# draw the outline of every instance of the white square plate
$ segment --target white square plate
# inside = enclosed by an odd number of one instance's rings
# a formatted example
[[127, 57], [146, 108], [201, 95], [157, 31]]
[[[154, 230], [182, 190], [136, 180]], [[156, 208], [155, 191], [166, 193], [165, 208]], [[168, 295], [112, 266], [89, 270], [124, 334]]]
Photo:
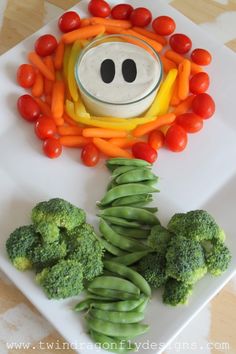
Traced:
[[[148, 341], [155, 344], [147, 349], [140, 349], [139, 353], [160, 353], [164, 348], [202, 308], [226, 283], [234, 274], [236, 262], [235, 222], [236, 178], [236, 125], [235, 121], [236, 103], [235, 95], [236, 89], [236, 58], [234, 53], [211, 38], [197, 26], [162, 1], [145, 0], [144, 5], [150, 9], [154, 16], [165, 14], [173, 17], [177, 24], [177, 31], [189, 34], [193, 41], [193, 46], [206, 48], [213, 54], [213, 62], [209, 69], [212, 82], [210, 91], [216, 101], [217, 109], [215, 116], [205, 123], [203, 131], [198, 134], [189, 136], [189, 145], [183, 153], [177, 154], [162, 150], [153, 170], [161, 177], [160, 186], [161, 192], [156, 198], [160, 218], [164, 224], [173, 213], [198, 208], [205, 208], [214, 215], [227, 233], [227, 243], [234, 255], [230, 267], [224, 275], [218, 278], [206, 277], [197, 284], [188, 306], [173, 308], [163, 305], [160, 291], [154, 292], [151, 303], [148, 307], [145, 322], [150, 324], [151, 328], [147, 334], [139, 338], [138, 342], [143, 343]], [[92, 344], [86, 332], [82, 315], [75, 314], [70, 308], [78, 299], [71, 299], [64, 301], [49, 301], [35, 282], [31, 272], [22, 273], [13, 268], [6, 255], [5, 242], [10, 232], [20, 225], [30, 223], [30, 210], [37, 202], [54, 197], [62, 197], [85, 209], [88, 214], [88, 220], [96, 226], [96, 212], [95, 201], [101, 199], [110, 177], [102, 161], [98, 167], [90, 169], [83, 166], [80, 162], [80, 151], [65, 149], [62, 157], [53, 161], [44, 157], [41, 151], [41, 142], [34, 137], [33, 126], [18, 118], [16, 110], [16, 98], [25, 92], [15, 84], [15, 75], [17, 66], [26, 61], [26, 53], [32, 49], [34, 41], [40, 34], [49, 33], [59, 34], [55, 20], [29, 38], [23, 41], [0, 58], [0, 93], [1, 120], [0, 131], [0, 222], [1, 228], [0, 251], [0, 267], [28, 298], [70, 343], [82, 343], [77, 352], [81, 354], [96, 352], [96, 348], [90, 349]], [[86, 16], [87, 1], [83, 1], [73, 9], [80, 11], [81, 17]], [[140, 6], [140, 0], [128, 1], [136, 7]], [[109, 1], [114, 4], [119, 1]]]

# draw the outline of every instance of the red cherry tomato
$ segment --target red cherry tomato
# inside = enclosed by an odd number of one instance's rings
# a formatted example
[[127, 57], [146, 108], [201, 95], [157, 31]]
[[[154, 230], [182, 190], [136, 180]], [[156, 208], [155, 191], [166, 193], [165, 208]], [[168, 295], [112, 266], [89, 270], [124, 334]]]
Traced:
[[157, 150], [161, 148], [164, 144], [165, 137], [163, 133], [162, 132], [157, 130], [153, 130], [149, 135], [148, 140], [149, 145], [154, 149]]
[[206, 92], [209, 87], [210, 83], [210, 79], [208, 74], [204, 72], [200, 72], [196, 74], [190, 79], [189, 86], [190, 92], [194, 94], [198, 94]]
[[96, 17], [100, 17], [105, 18], [109, 16], [111, 11], [110, 5], [107, 2], [103, 0], [91, 0], [88, 5], [88, 9], [91, 14]]
[[19, 97], [17, 103], [17, 107], [20, 114], [24, 119], [30, 122], [32, 122], [39, 118], [41, 111], [40, 113], [40, 109], [37, 103], [31, 96], [26, 94]]
[[17, 71], [17, 81], [20, 86], [24, 88], [28, 88], [32, 87], [35, 81], [35, 71], [32, 65], [28, 64], [24, 64], [20, 65]]
[[43, 143], [43, 150], [46, 156], [53, 159], [54, 158], [56, 158], [60, 156], [62, 152], [62, 146], [59, 140], [60, 139], [52, 138], [47, 138]]
[[138, 142], [132, 146], [132, 152], [135, 158], [141, 159], [146, 161], [150, 163], [154, 163], [156, 160], [158, 155], [157, 151], [152, 148], [148, 143], [142, 142]]
[[173, 34], [170, 38], [169, 43], [172, 49], [176, 52], [180, 54], [183, 54], [188, 53], [192, 46], [192, 42], [191, 39], [187, 36], [183, 34], [177, 33], [178, 34]]
[[209, 94], [205, 93], [201, 93], [194, 97], [192, 104], [192, 109], [194, 113], [198, 115], [204, 119], [208, 119], [209, 118], [214, 114], [215, 110], [215, 103], [211, 96]]
[[193, 113], [188, 112], [190, 113], [185, 113], [176, 117], [176, 123], [180, 126], [188, 133], [193, 133], [197, 132], [201, 130], [203, 126], [203, 122], [202, 118]]
[[93, 143], [89, 143], [83, 148], [81, 154], [81, 158], [84, 164], [89, 167], [93, 167], [94, 166], [98, 163], [100, 155], [98, 150], [94, 144]]
[[172, 34], [175, 30], [176, 26], [175, 22], [171, 17], [167, 16], [159, 16], [152, 22], [152, 26], [155, 32], [160, 35], [166, 36]]
[[130, 20], [133, 26], [144, 27], [148, 26], [150, 23], [152, 19], [152, 15], [150, 11], [146, 8], [141, 7], [137, 8], [131, 13]]
[[192, 51], [191, 56], [192, 61], [199, 65], [205, 66], [210, 64], [212, 60], [212, 56], [211, 55], [207, 50], [199, 48], [196, 49]]
[[60, 30], [65, 33], [68, 32], [78, 29], [80, 26], [80, 16], [74, 11], [70, 11], [66, 12], [60, 17], [58, 21], [58, 25]]
[[35, 132], [38, 137], [42, 140], [44, 140], [47, 138], [53, 137], [57, 130], [54, 120], [50, 118], [43, 116], [37, 119], [35, 126]]
[[50, 55], [54, 52], [57, 47], [58, 44], [56, 39], [53, 35], [47, 34], [38, 38], [36, 42], [35, 43], [35, 50], [39, 56], [44, 57]]
[[131, 14], [133, 11], [133, 7], [131, 5], [127, 4], [119, 4], [115, 6], [114, 6], [111, 11], [111, 15], [114, 19], [123, 20], [127, 20], [129, 19]]
[[174, 152], [180, 152], [184, 150], [187, 144], [188, 140], [187, 134], [185, 130], [180, 126], [176, 124], [173, 124], [168, 130], [165, 139], [166, 144], [169, 149]]

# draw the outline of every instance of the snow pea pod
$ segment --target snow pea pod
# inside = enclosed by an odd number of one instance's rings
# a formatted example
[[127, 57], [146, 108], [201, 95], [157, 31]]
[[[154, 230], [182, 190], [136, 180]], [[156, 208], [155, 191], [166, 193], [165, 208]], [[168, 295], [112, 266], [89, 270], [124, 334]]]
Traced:
[[112, 202], [112, 206], [127, 206], [131, 204], [143, 202], [151, 202], [153, 199], [151, 194], [137, 194], [139, 195], [134, 195], [123, 197], [117, 199]]
[[112, 172], [112, 176], [113, 178], [117, 177], [122, 174], [135, 169], [137, 168], [134, 166], [120, 166], [118, 167]]
[[134, 238], [147, 238], [150, 233], [150, 230], [146, 229], [142, 229], [140, 228], [134, 229], [136, 228], [131, 229], [116, 225], [112, 225], [111, 228], [119, 234], [123, 236]]
[[135, 252], [122, 256], [112, 258], [112, 261], [118, 263], [128, 266], [129, 265], [131, 265], [135, 263], [141, 259], [149, 253], [151, 252], [149, 251], [142, 251], [138, 252]]
[[124, 219], [116, 217], [103, 215], [98, 215], [102, 218], [112, 224], [128, 228], [139, 228], [140, 226], [140, 224], [136, 222], [132, 221], [128, 221]]
[[159, 178], [156, 176], [154, 179], [146, 181], [143, 181], [142, 184], [148, 186], [152, 186], [158, 182]]
[[93, 288], [92, 289], [88, 288], [88, 290], [89, 292], [98, 296], [102, 297], [114, 300], [137, 300], [139, 297], [139, 295], [131, 294], [132, 293], [127, 293], [123, 291], [119, 291], [111, 289]]
[[156, 178], [155, 174], [152, 173], [151, 170], [143, 168], [137, 168], [137, 169], [129, 171], [126, 172], [116, 178], [116, 183], [119, 184], [143, 182], [143, 181], [152, 180]]
[[75, 311], [78, 312], [85, 310], [90, 308], [91, 303], [95, 302], [93, 301], [95, 300], [89, 299], [88, 298], [84, 300], [79, 302], [74, 308]]
[[107, 251], [113, 255], [117, 256], [121, 256], [127, 254], [127, 253], [120, 249], [116, 247], [110, 243], [103, 239], [101, 239], [101, 242], [104, 247], [106, 250]]
[[128, 206], [120, 207], [122, 206], [118, 207], [111, 207], [101, 211], [99, 215], [103, 217], [104, 216], [112, 216], [122, 218], [129, 220], [132, 220], [137, 221], [142, 224], [151, 225], [155, 225], [160, 223], [157, 217], [148, 211], [144, 210], [140, 208], [136, 208]]
[[130, 311], [128, 312], [108, 311], [106, 311], [98, 309], [90, 309], [89, 314], [93, 317], [102, 320], [109, 321], [113, 323], [136, 323], [142, 321], [144, 318], [144, 314], [141, 312]]
[[137, 300], [131, 300], [112, 302], [102, 302], [104, 303], [99, 302], [95, 302], [91, 303], [91, 308], [95, 308], [108, 311], [118, 311], [123, 312], [131, 311], [137, 308], [143, 303], [145, 298], [143, 296], [139, 296], [141, 297]]
[[156, 213], [158, 210], [158, 208], [156, 207], [142, 207], [139, 209], [145, 210], [152, 213]]
[[152, 165], [148, 162], [144, 160], [140, 159], [136, 159], [120, 158], [112, 158], [107, 160], [106, 163], [108, 166], [117, 165], [134, 166], [139, 167], [150, 166]]
[[116, 179], [113, 179], [108, 183], [107, 188], [107, 192], [118, 185], [115, 180]]
[[105, 195], [100, 202], [100, 204], [104, 206], [107, 205], [117, 199], [123, 197], [133, 195], [146, 194], [159, 192], [158, 190], [150, 186], [147, 186], [143, 184], [139, 183], [127, 183], [129, 184], [119, 185], [114, 187], [109, 190]]
[[101, 346], [102, 349], [107, 350], [110, 352], [118, 353], [121, 354], [126, 353], [131, 351], [135, 351], [136, 347], [136, 345], [132, 343], [130, 343], [127, 339], [121, 339], [113, 338], [111, 337], [95, 331], [94, 330], [90, 330], [90, 334], [92, 339]]
[[100, 276], [91, 281], [89, 285], [89, 289], [108, 289], [113, 290], [122, 291], [133, 294], [138, 295], [140, 294], [140, 289], [132, 283], [129, 281], [125, 279], [111, 276]]
[[143, 302], [135, 309], [135, 311], [140, 312], [144, 312], [149, 301], [149, 298], [145, 298]]

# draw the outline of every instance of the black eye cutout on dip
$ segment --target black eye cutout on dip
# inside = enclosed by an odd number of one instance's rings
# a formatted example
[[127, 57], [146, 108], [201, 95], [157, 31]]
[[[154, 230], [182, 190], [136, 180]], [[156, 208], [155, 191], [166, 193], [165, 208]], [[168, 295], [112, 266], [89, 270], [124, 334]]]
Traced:
[[103, 82], [108, 84], [112, 82], [114, 80], [115, 74], [115, 64], [113, 60], [109, 59], [105, 59], [101, 64], [101, 66], [100, 71]]
[[134, 82], [137, 76], [137, 67], [135, 61], [131, 59], [127, 59], [123, 62], [122, 67], [122, 73], [124, 78], [126, 82], [130, 83]]

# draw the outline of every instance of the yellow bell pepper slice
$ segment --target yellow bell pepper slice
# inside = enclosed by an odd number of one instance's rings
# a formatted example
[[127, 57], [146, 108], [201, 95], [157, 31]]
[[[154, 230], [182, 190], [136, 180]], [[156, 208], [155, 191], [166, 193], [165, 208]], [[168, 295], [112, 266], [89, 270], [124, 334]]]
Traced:
[[81, 117], [90, 118], [90, 114], [87, 112], [83, 102], [79, 94], [78, 95], [78, 99], [75, 103], [74, 101], [75, 113], [76, 115]]
[[178, 71], [177, 69], [171, 69], [168, 73], [163, 83], [162, 83], [160, 88], [154, 101], [150, 108], [145, 115], [146, 117], [162, 115], [167, 113], [169, 108], [170, 102], [172, 95], [174, 87], [174, 83], [175, 83], [177, 77]]
[[72, 98], [74, 102], [78, 101], [79, 97], [79, 96], [74, 70], [75, 72], [75, 65], [78, 58], [79, 54], [81, 50], [81, 45], [80, 41], [76, 41], [73, 45], [71, 51], [68, 64], [68, 87]]

